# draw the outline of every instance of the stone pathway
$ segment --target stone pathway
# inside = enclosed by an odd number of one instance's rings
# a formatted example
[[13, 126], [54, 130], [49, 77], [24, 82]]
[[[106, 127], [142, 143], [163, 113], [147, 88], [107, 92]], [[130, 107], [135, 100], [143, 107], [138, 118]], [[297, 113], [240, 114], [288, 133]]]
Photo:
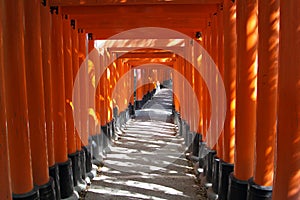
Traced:
[[184, 154], [185, 148], [183, 139], [177, 133], [177, 127], [170, 121], [172, 115], [169, 98], [172, 93], [169, 89], [164, 89], [159, 91], [149, 103], [145, 105], [143, 110], [136, 112], [137, 118], [129, 121], [119, 134], [119, 139], [112, 144], [111, 152], [107, 154], [104, 160], [104, 166], [100, 168], [97, 176], [93, 179], [92, 183], [84, 197], [85, 200], [104, 199], [153, 199], [157, 200], [178, 199], [206, 199], [199, 196], [200, 188], [193, 173], [193, 169], [192, 164], [187, 161]]

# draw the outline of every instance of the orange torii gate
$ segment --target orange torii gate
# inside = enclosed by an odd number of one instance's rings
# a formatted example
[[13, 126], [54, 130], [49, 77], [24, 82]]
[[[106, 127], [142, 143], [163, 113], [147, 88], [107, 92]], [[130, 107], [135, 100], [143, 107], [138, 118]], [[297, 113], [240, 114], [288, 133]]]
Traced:
[[[189, 137], [194, 133], [201, 134], [203, 141], [209, 143], [212, 139], [212, 135], [207, 134], [213, 114], [219, 114], [222, 110], [214, 110], [205, 81], [193, 66], [196, 62], [204, 65], [208, 64], [207, 60], [194, 57], [194, 63], [189, 63], [178, 55], [168, 61], [160, 62], [172, 68], [186, 79], [197, 97], [200, 117], [198, 121], [190, 115], [196, 103], [178, 78], [158, 70], [151, 83], [145, 84], [154, 71], [148, 69], [143, 71], [144, 76], [137, 80], [141, 86], [136, 89], [136, 98], [125, 89], [133, 86], [133, 72], [136, 67], [152, 59], [157, 61], [161, 58], [150, 51], [142, 51], [137, 59], [120, 57], [106, 50], [93, 65], [86, 59], [94, 46], [94, 40], [107, 38], [122, 31], [143, 26], [163, 26], [186, 34], [195, 39], [195, 33], [201, 31], [201, 39], [192, 41], [201, 44], [213, 59], [224, 79], [211, 78], [209, 83], [224, 81], [226, 92], [226, 118], [223, 130], [217, 144], [210, 147], [210, 154], [204, 158], [210, 162], [204, 173], [208, 180], [213, 183], [213, 191], [219, 195], [219, 199], [269, 199], [300, 199], [300, 192], [298, 184], [300, 166], [297, 157], [299, 153], [299, 55], [299, 21], [299, 1], [259, 0], [217, 0], [189, 1], [175, 0], [168, 5], [164, 2], [131, 1], [113, 4], [108, 0], [102, 2], [89, 0], [83, 2], [58, 0], [46, 1], [28, 1], [11, 0], [1, 2], [0, 11], [0, 123], [1, 128], [0, 143], [0, 195], [1, 199], [16, 199], [33, 198], [56, 199], [72, 197], [79, 187], [85, 187], [88, 178], [92, 178], [92, 149], [90, 139], [104, 132], [110, 140], [115, 118], [128, 110], [128, 104], [145, 99], [145, 95], [155, 89], [155, 78], [161, 82], [173, 77], [174, 111], [187, 127]], [[74, 128], [72, 90], [81, 65], [88, 65], [91, 71], [89, 77], [80, 77], [80, 93], [76, 93], [77, 102], [85, 107], [95, 100], [95, 109], [79, 110], [79, 126]], [[95, 87], [96, 95], [89, 93], [86, 89], [94, 78], [99, 76], [95, 66], [103, 64], [106, 59], [116, 59], [106, 70]], [[124, 99], [120, 104], [115, 103], [114, 90], [118, 83], [128, 72], [131, 76], [122, 87], [125, 91], [117, 95], [117, 99]], [[189, 150], [197, 157], [196, 141]], [[212, 65], [205, 69], [205, 73], [212, 75]], [[118, 113], [114, 117], [114, 106], [118, 106]], [[180, 97], [184, 97], [188, 100], [180, 103]], [[210, 129], [215, 133], [217, 129], [216, 125]], [[150, 20], [142, 18], [149, 15]]]

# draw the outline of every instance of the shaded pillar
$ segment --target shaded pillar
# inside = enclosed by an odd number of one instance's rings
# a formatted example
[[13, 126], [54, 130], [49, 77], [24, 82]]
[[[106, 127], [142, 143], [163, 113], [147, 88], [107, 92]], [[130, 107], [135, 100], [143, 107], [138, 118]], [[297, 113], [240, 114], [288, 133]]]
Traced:
[[279, 34], [278, 30], [279, 26], [279, 0], [268, 0], [266, 1], [258, 1], [258, 32], [259, 36], [258, 55], [258, 69], [257, 92], [257, 110], [256, 115], [257, 119], [256, 132], [254, 168], [254, 179], [249, 181], [248, 192], [248, 200], [265, 199], [272, 199], [272, 190], [274, 167], [274, 156], [277, 116], [276, 108], [277, 104], [277, 83], [278, 61], [278, 52]]
[[300, 198], [300, 189], [299, 185], [300, 171], [300, 160], [299, 156], [300, 148], [299, 139], [300, 131], [299, 126], [300, 128], [300, 89], [299, 85], [300, 77], [300, 59], [299, 55], [300, 49], [300, 21], [298, 20], [300, 16], [299, 7], [300, 9], [300, 1], [280, 1], [280, 32], [279, 55], [278, 91], [278, 117], [277, 136], [276, 140], [277, 148], [275, 156], [276, 165], [274, 185], [273, 196], [274, 200], [284, 199], [291, 200], [296, 200]]
[[68, 15], [64, 15], [63, 18], [63, 38], [64, 60], [64, 72], [65, 94], [65, 102], [66, 118], [66, 122], [67, 140], [68, 154], [72, 154], [76, 152], [76, 138], [74, 124], [73, 116], [72, 103], [72, 99], [73, 79], [73, 75], [72, 50], [72, 46], [71, 25]]
[[[80, 166], [81, 168], [80, 161], [80, 151], [77, 150], [77, 135], [75, 131], [75, 128], [73, 116], [73, 107], [74, 103], [72, 102], [73, 88], [73, 58], [72, 53], [73, 53], [72, 49], [73, 49], [72, 25], [68, 15], [63, 15], [63, 39], [64, 61], [64, 72], [65, 94], [65, 99], [66, 121], [67, 143], [68, 152], [68, 156], [72, 162], [72, 169], [73, 175], [72, 173], [73, 182], [74, 186], [78, 186], [78, 183], [81, 182], [81, 171]], [[77, 189], [80, 190], [82, 189]]]
[[236, 106], [235, 102], [236, 98], [236, 16], [235, 18], [236, 9], [235, 4], [230, 0], [225, 0], [223, 9], [224, 15], [223, 14], [224, 40], [224, 84], [226, 92], [226, 116], [224, 124], [223, 149], [223, 154], [221, 162], [220, 160], [219, 173], [219, 189], [218, 198], [222, 200], [227, 200], [228, 188], [229, 174], [233, 171], [234, 155], [234, 148], [235, 120], [235, 112]]
[[89, 95], [88, 86], [89, 82], [88, 71], [83, 72], [82, 69], [87, 70], [88, 70], [88, 60], [86, 59], [87, 49], [87, 45], [86, 34], [84, 30], [83, 29], [79, 29], [79, 67], [80, 69], [82, 66], [81, 73], [84, 73], [84, 75], [81, 75], [79, 80], [80, 82], [80, 109], [81, 129], [81, 133], [82, 149], [84, 150], [85, 154], [85, 171], [86, 173], [90, 172], [92, 168], [91, 157], [91, 152], [88, 145], [89, 145], [89, 122], [88, 124], [89, 111], [88, 106], [89, 102]]
[[[76, 148], [76, 153], [74, 158], [73, 156], [72, 165], [74, 162], [78, 165], [72, 166], [77, 172], [77, 176], [79, 172], [79, 177], [73, 177], [74, 183], [75, 189], [77, 190], [81, 190], [86, 188], [86, 184], [83, 180], [83, 177], [85, 177], [85, 167], [82, 167], [83, 165], [85, 166], [85, 155], [84, 151], [81, 147], [82, 142], [80, 133], [81, 129], [81, 121], [79, 120], [80, 116], [80, 110], [79, 106], [77, 106], [78, 111], [73, 114], [75, 114], [76, 128], [75, 126]], [[72, 74], [73, 72], [72, 79], [73, 77], [72, 87], [74, 87], [75, 81], [77, 77], [79, 68], [79, 43], [78, 34], [77, 21], [73, 19], [71, 21], [72, 31], [71, 29], [72, 43]], [[80, 95], [79, 90], [78, 92], [74, 92], [73, 96], [74, 95], [72, 103], [75, 105], [80, 105]], [[80, 84], [79, 82], [79, 86], [80, 88]]]
[[11, 1], [2, 1], [0, 6], [3, 23], [3, 50], [3, 62], [4, 66], [3, 70], [5, 98], [6, 106], [7, 126], [8, 142], [10, 163], [11, 179], [13, 198], [18, 199], [22, 199], [27, 197], [32, 198], [38, 198], [38, 193], [33, 184], [31, 161], [30, 139], [28, 125], [28, 115], [26, 85], [24, 47], [24, 29], [23, 25], [24, 9], [24, 1], [13, 0]]
[[67, 137], [66, 126], [65, 96], [64, 69], [64, 62], [63, 39], [63, 27], [62, 16], [59, 9], [51, 6], [52, 10], [52, 44], [51, 48], [52, 58], [51, 74], [53, 91], [52, 94], [53, 107], [54, 141], [54, 146], [55, 160], [58, 165], [59, 169], [60, 190], [61, 194], [61, 198], [67, 198], [73, 195], [73, 183], [72, 176], [71, 161], [68, 157]]
[[257, 68], [256, 64], [257, 48], [257, 0], [238, 0], [236, 3], [236, 11], [237, 15], [236, 19], [237, 41], [237, 74], [236, 81], [237, 79], [236, 100], [236, 122], [235, 145], [235, 158], [234, 173], [230, 177], [229, 199], [247, 199], [247, 180], [253, 176], [254, 145], [256, 126], [256, 74]]
[[[0, 118], [0, 186], [1, 184], [0, 191], [1, 197], [5, 200], [10, 200], [12, 197], [11, 183], [10, 172], [9, 156], [8, 145], [7, 124], [6, 113], [5, 97], [4, 84], [4, 74], [3, 52], [3, 48], [1, 48], [0, 51], [0, 111], [1, 109]], [[0, 46], [3, 47], [3, 28], [2, 24], [3, 14], [4, 14], [1, 10], [0, 19]], [[1, 3], [0, 5], [3, 6]]]
[[[72, 31], [71, 30], [72, 38], [72, 63], [73, 69], [72, 67], [73, 77], [73, 88], [75, 83], [76, 78], [79, 68], [79, 44], [78, 33], [77, 24], [76, 20], [72, 19], [71, 21]], [[81, 139], [80, 132], [81, 124], [79, 119], [78, 121], [76, 121], [78, 127], [75, 127], [76, 141], [76, 147], [77, 151], [81, 151]], [[74, 99], [76, 99], [76, 101], [80, 102], [80, 96], [79, 92], [77, 93], [75, 93]], [[80, 109], [79, 112], [74, 113], [78, 115], [75, 116], [76, 119], [78, 119], [80, 115]], [[76, 103], [76, 105], [80, 105], [80, 103]], [[74, 101], [73, 104], [75, 104]]]
[[50, 9], [48, 5], [41, 5], [41, 11], [40, 9], [41, 19], [41, 30], [43, 30], [43, 34], [41, 35], [42, 55], [43, 80], [44, 92], [44, 97], [45, 115], [46, 125], [47, 143], [48, 161], [49, 171], [49, 175], [54, 179], [55, 187], [56, 199], [60, 199], [60, 192], [59, 181], [58, 166], [55, 162], [54, 151], [54, 141], [53, 122], [53, 118], [52, 95], [52, 90], [51, 67], [52, 63], [51, 50], [51, 45], [52, 41], [51, 38], [51, 27], [52, 29], [51, 20], [51, 16]]
[[32, 163], [33, 179], [34, 184], [39, 186], [40, 198], [45, 199], [49, 199], [54, 198], [53, 179], [49, 179], [46, 136], [44, 95], [43, 76], [42, 67], [41, 36], [40, 1], [36, 0], [24, 3], [25, 13], [25, 31], [24, 33], [25, 55], [26, 80], [28, 107], [29, 125], [30, 139]]
[[[81, 132], [81, 136], [82, 146], [84, 146], [88, 145], [88, 114], [87, 105], [88, 101], [87, 94], [88, 96], [87, 89], [87, 81], [88, 77], [86, 76], [80, 76], [80, 105], [81, 111], [80, 109]], [[78, 34], [79, 40], [78, 54], [79, 56], [79, 68], [83, 67], [84, 68], [86, 64], [87, 66], [86, 55], [86, 34], [84, 30], [83, 29], [79, 29], [79, 36]]]
[[[89, 136], [91, 136], [95, 135], [96, 131], [95, 132], [96, 122], [96, 113], [94, 109], [95, 107], [95, 103], [94, 90], [91, 90], [89, 89], [88, 92], [89, 111], [88, 119], [89, 129]], [[89, 84], [88, 88], [96, 88], [95, 81], [95, 60], [89, 58], [89, 56], [88, 55], [89, 60], [88, 61], [88, 70], [89, 77], [88, 84]], [[93, 35], [92, 33], [88, 33], [88, 53], [90, 54], [94, 48], [94, 42]]]

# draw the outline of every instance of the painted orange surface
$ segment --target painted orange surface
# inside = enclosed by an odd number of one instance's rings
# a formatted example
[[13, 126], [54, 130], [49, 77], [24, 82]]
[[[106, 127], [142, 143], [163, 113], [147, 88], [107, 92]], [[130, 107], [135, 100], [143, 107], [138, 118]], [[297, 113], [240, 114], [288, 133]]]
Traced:
[[224, 126], [224, 130], [223, 153], [223, 160], [228, 163], [234, 163], [234, 143], [235, 136], [234, 138], [235, 130], [235, 115], [236, 103], [235, 105], [236, 97], [236, 22], [235, 17], [236, 9], [236, 5], [229, 0], [224, 0], [224, 27], [224, 49], [227, 49], [224, 52], [224, 84], [226, 92], [226, 104], [227, 109], [225, 121]]
[[65, 98], [65, 94], [64, 71], [63, 36], [63, 29], [62, 16], [58, 10], [58, 14], [52, 14], [52, 44], [51, 48], [52, 58], [51, 74], [52, 82], [52, 87], [53, 91], [52, 93], [53, 113], [54, 135], [54, 145], [55, 159], [56, 163], [66, 162], [68, 158], [67, 155], [67, 142], [66, 125]]
[[47, 147], [46, 138], [46, 128], [44, 98], [43, 75], [42, 69], [41, 34], [40, 4], [38, 0], [34, 0], [24, 4], [25, 28], [24, 36], [25, 56], [26, 83], [27, 91], [28, 110], [29, 122], [30, 141], [32, 162], [33, 180], [35, 184], [40, 186], [46, 184], [49, 180]]
[[[3, 52], [3, 48], [1, 48], [0, 51], [0, 110], [2, 111], [0, 114], [0, 175], [1, 179], [0, 180], [0, 185], [3, 187], [0, 187], [0, 193], [4, 200], [10, 200], [12, 197], [11, 182], [10, 165], [9, 161], [8, 140], [7, 125], [6, 112], [6, 108], [4, 94], [5, 96], [4, 85], [4, 73]], [[2, 27], [3, 21], [2, 23], [4, 12], [1, 11], [0, 18], [0, 46], [3, 46], [3, 25]]]
[[[31, 163], [30, 138], [29, 135], [28, 123], [26, 81], [25, 73], [24, 30], [23, 22], [24, 12], [24, 1], [13, 0], [11, 1], [7, 1], [1, 2], [1, 14], [3, 18], [3, 46], [6, 51], [3, 51], [4, 76], [5, 88], [4, 87], [5, 95], [6, 109], [7, 123], [8, 141], [10, 164], [12, 193], [16, 194], [23, 194], [33, 190], [33, 183]], [[22, 170], [20, 170], [20, 166], [22, 166]]]
[[259, 10], [258, 27], [259, 40], [258, 51], [258, 64], [257, 97], [257, 112], [256, 110], [257, 117], [255, 149], [254, 172], [254, 183], [265, 186], [273, 186], [274, 161], [275, 142], [277, 127], [276, 129], [277, 119], [277, 89], [278, 67], [279, 21], [279, 1], [275, 0], [271, 0], [269, 1], [258, 1], [258, 12]]
[[55, 164], [54, 151], [54, 144], [53, 121], [53, 114], [52, 93], [52, 89], [51, 68], [52, 64], [51, 51], [51, 15], [49, 11], [49, 7], [45, 7], [41, 5], [41, 30], [43, 30], [41, 41], [42, 49], [42, 60], [43, 74], [44, 94], [45, 116], [46, 123], [47, 139], [48, 162], [49, 167], [53, 166]]
[[74, 123], [73, 116], [72, 100], [73, 80], [73, 73], [72, 46], [72, 42], [71, 23], [69, 18], [70, 17], [66, 15], [64, 16], [63, 17], [63, 39], [64, 61], [64, 72], [65, 94], [65, 104], [64, 102], [66, 113], [66, 128], [67, 140], [68, 154], [71, 154], [76, 152], [76, 139]]
[[299, 141], [300, 131], [299, 127], [300, 109], [299, 101], [300, 97], [299, 87], [300, 69], [300, 59], [299, 55], [300, 47], [300, 35], [299, 31], [300, 23], [299, 19], [300, 15], [299, 9], [300, 5], [300, 1], [280, 1], [280, 27], [279, 58], [278, 93], [278, 122], [276, 143], [277, 149], [275, 156], [276, 164], [273, 197], [274, 200], [284, 199], [293, 200], [300, 199], [299, 177], [300, 171], [300, 161], [299, 157], [300, 147]]
[[257, 66], [255, 61], [257, 54], [257, 0], [247, 0], [245, 1], [237, 1], [236, 10], [237, 19], [236, 23], [237, 37], [237, 60], [236, 105], [236, 122], [235, 145], [235, 158], [234, 173], [235, 177], [241, 180], [247, 180], [253, 176], [254, 146], [256, 127], [256, 90]]

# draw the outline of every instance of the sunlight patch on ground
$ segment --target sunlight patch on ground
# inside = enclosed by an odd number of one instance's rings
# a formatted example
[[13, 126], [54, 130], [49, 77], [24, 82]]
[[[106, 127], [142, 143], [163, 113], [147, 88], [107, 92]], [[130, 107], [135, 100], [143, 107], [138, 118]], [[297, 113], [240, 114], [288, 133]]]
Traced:
[[138, 193], [128, 191], [124, 190], [114, 189], [115, 188], [99, 187], [94, 187], [96, 188], [90, 188], [88, 191], [95, 193], [102, 194], [104, 194], [118, 196], [125, 196], [135, 198], [145, 199], [162, 200], [167, 200], [167, 199], [151, 196], [146, 195]]
[[124, 185], [132, 187], [135, 187], [150, 190], [163, 192], [167, 194], [182, 196], [188, 197], [185, 195], [184, 195], [182, 191], [179, 191], [175, 189], [168, 187], [157, 184], [152, 183], [148, 183], [137, 181], [130, 180], [124, 181], [106, 180], [103, 181], [105, 182], [115, 184]]

